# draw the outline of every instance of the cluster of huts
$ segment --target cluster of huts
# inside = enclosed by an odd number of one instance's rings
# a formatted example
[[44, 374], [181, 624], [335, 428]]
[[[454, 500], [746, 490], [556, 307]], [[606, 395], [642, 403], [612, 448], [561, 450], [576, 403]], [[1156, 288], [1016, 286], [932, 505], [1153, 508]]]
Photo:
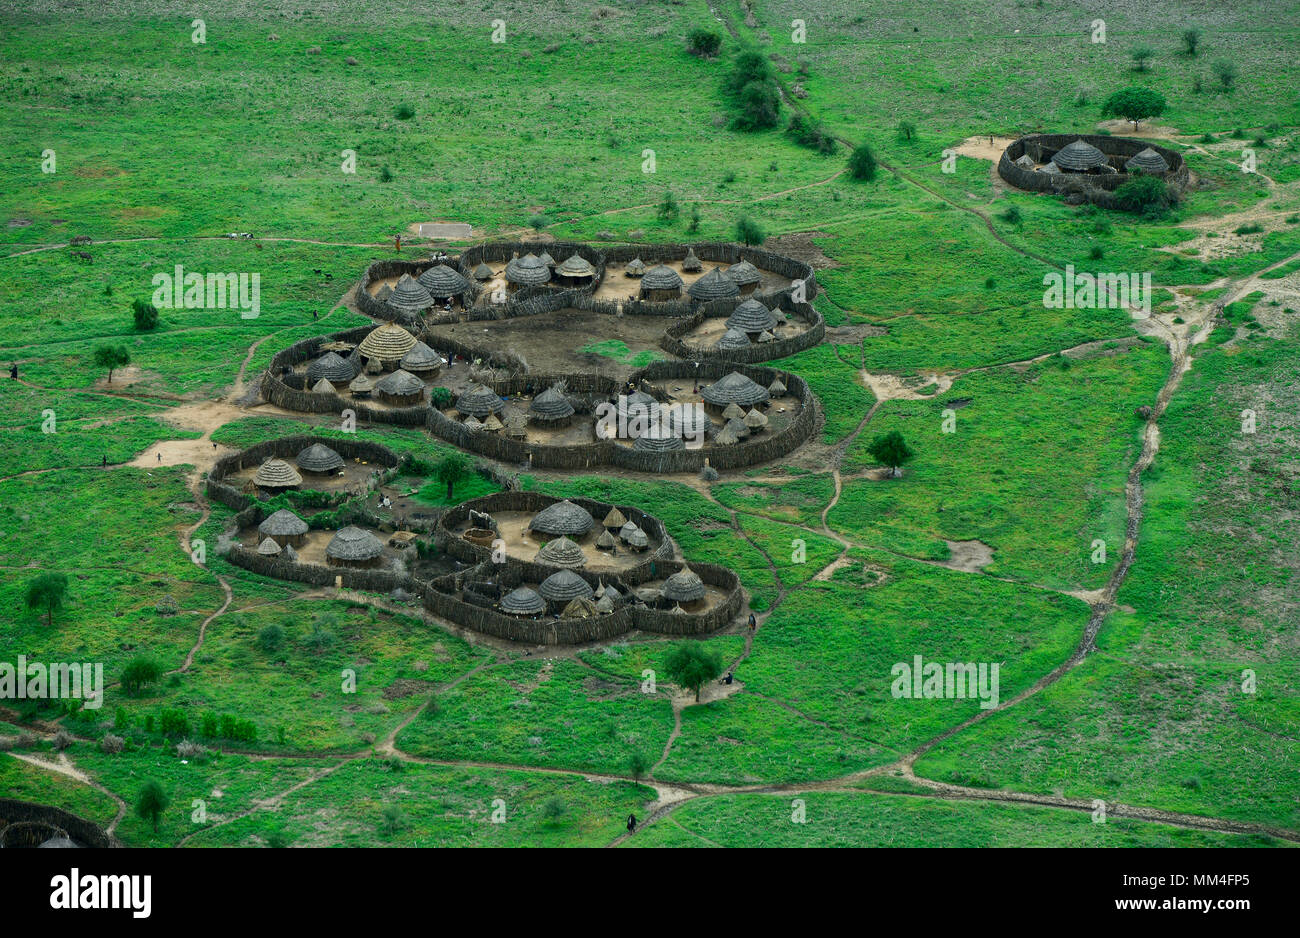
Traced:
[[300, 451], [294, 459], [294, 465], [277, 457], [268, 458], [260, 465], [249, 482], [245, 487], [246, 491], [261, 490], [270, 494], [277, 494], [284, 491], [297, 488], [303, 484], [305, 472], [309, 477], [322, 478], [335, 475], [344, 467], [343, 457], [333, 449], [321, 443], [314, 443]]
[[344, 388], [356, 399], [372, 398], [397, 406], [414, 406], [424, 402], [426, 379], [434, 378], [447, 363], [439, 354], [400, 325], [390, 321], [374, 329], [357, 345], [336, 341], [321, 345], [322, 354], [308, 365], [306, 371], [307, 386], [311, 391], [321, 393], [338, 393]]
[[[633, 448], [640, 451], [665, 452], [684, 449], [687, 440], [709, 441], [720, 446], [734, 445], [768, 429], [770, 419], [765, 412], [773, 398], [784, 396], [788, 388], [776, 377], [766, 388], [740, 372], [731, 372], [700, 390], [702, 405], [663, 404], [647, 393], [638, 390], [620, 397], [616, 403], [620, 423], [629, 428]], [[721, 425], [715, 425], [709, 414], [720, 418]]]
[[466, 300], [472, 289], [469, 279], [453, 266], [437, 262], [416, 277], [403, 273], [394, 285], [383, 284], [375, 294], [377, 300], [386, 304], [396, 320], [415, 320], [435, 309], [450, 311], [455, 305], [466, 306]]
[[714, 348], [723, 351], [731, 351], [748, 348], [755, 343], [767, 343], [775, 340], [777, 329], [788, 321], [784, 312], [779, 309], [771, 309], [757, 299], [752, 297], [740, 303], [725, 323], [727, 331], [714, 343]]
[[[298, 550], [305, 542], [309, 529], [308, 523], [289, 509], [280, 509], [267, 517], [257, 527], [259, 541], [255, 551], [263, 556], [294, 561], [299, 559]], [[336, 531], [325, 549], [326, 564], [333, 566], [360, 568], [370, 568], [380, 565], [383, 559], [384, 543], [377, 535], [353, 524]]]
[[[539, 256], [530, 252], [520, 257], [517, 251], [505, 267], [505, 277], [508, 292], [512, 293], [524, 287], [535, 287], [551, 284], [568, 288], [595, 286], [598, 281], [598, 272], [592, 264], [576, 252], [558, 263], [548, 252], [544, 251]], [[480, 264], [473, 272], [476, 279], [489, 280], [495, 275], [487, 264]]]
[[[751, 295], [762, 281], [762, 274], [754, 264], [743, 260], [724, 269], [716, 267], [687, 287], [678, 272], [662, 263], [648, 267], [637, 256], [624, 267], [625, 276], [639, 279], [639, 296], [643, 301], [658, 302], [679, 299], [684, 291], [690, 297], [701, 302]], [[692, 273], [701, 271], [704, 266], [691, 248], [681, 265], [683, 272]]]
[[[1040, 166], [1027, 154], [1022, 155], [1013, 162], [1021, 168], [1051, 174], [1065, 173], [1072, 174], [1115, 175], [1120, 172], [1103, 151], [1080, 138], [1073, 141], [1056, 151], [1049, 161]], [[1168, 162], [1154, 149], [1147, 147], [1125, 161], [1124, 166], [1128, 172], [1138, 171], [1147, 175], [1161, 176], [1171, 171]]]
[[502, 596], [496, 605], [502, 613], [523, 618], [536, 618], [549, 613], [560, 618], [585, 618], [613, 613], [619, 606], [629, 603], [643, 603], [657, 605], [682, 614], [697, 611], [705, 605], [706, 588], [698, 574], [687, 567], [669, 576], [657, 590], [647, 590], [637, 594], [619, 591], [615, 585], [601, 582], [595, 587], [569, 569], [561, 569], [547, 577], [536, 587], [521, 585]]

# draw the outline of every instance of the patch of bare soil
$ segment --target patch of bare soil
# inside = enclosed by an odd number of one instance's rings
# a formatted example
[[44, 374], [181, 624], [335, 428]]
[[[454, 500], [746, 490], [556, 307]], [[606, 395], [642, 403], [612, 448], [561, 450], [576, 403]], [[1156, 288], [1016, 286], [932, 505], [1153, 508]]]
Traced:
[[858, 345], [867, 338], [873, 338], [888, 335], [889, 331], [887, 327], [868, 324], [851, 324], [832, 327], [828, 327], [825, 331], [826, 340], [830, 343], [836, 345], [848, 344], [853, 345]]
[[1121, 118], [1101, 121], [1096, 124], [1098, 131], [1106, 131], [1116, 136], [1147, 139], [1156, 139], [1173, 140], [1182, 134], [1177, 128], [1152, 122], [1143, 122], [1135, 130], [1132, 122]]
[[136, 365], [131, 365], [114, 369], [112, 373], [112, 382], [108, 381], [107, 373], [94, 382], [93, 387], [99, 390], [118, 391], [129, 388], [143, 380], [146, 376], [142, 369]]
[[965, 140], [954, 149], [960, 155], [991, 161], [995, 164], [1000, 160], [1002, 153], [1017, 138], [992, 135], [971, 136]]
[[391, 700], [414, 696], [422, 696], [430, 693], [436, 685], [432, 682], [412, 679], [398, 679], [382, 690], [382, 696], [386, 699]]
[[[952, 387], [953, 376], [943, 374], [924, 376], [902, 377], [885, 373], [873, 374], [864, 370], [859, 373], [862, 380], [878, 400], [925, 400], [946, 392]], [[934, 390], [929, 393], [922, 393], [922, 389], [927, 389], [934, 385]]]
[[993, 561], [994, 549], [980, 540], [957, 541], [945, 540], [950, 552], [949, 558], [941, 563], [942, 566], [965, 572], [978, 572]]
[[835, 268], [841, 266], [839, 262], [824, 254], [819, 246], [815, 244], [813, 239], [828, 237], [828, 233], [817, 231], [812, 232], [797, 232], [769, 238], [764, 242], [764, 249], [790, 257], [808, 264], [816, 270]]

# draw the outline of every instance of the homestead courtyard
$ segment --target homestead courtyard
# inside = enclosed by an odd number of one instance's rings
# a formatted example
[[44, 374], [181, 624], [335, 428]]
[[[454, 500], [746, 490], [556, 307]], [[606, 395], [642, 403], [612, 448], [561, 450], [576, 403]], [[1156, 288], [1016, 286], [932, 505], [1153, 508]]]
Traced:
[[[564, 16], [508, 1], [492, 14], [450, 3], [310, 11], [240, 6], [207, 14], [207, 43], [192, 42], [188, 12], [146, 0], [70, 11], [44, 1], [7, 11], [0, 256], [0, 644], [31, 661], [102, 661], [104, 702], [0, 698], [0, 842], [99, 841], [142, 847], [435, 846], [1273, 846], [1300, 843], [1295, 488], [1300, 232], [1300, 114], [1294, 93], [1295, 4], [1199, 6], [1163, 0], [1106, 11], [1107, 42], [1091, 42], [1092, 12], [1050, 3], [794, 5], [788, 2], [564, 5]], [[895, 695], [893, 667], [925, 662], [1001, 664], [999, 700]], [[257, 273], [261, 310], [157, 305], [155, 275]], [[1045, 277], [1150, 274], [1150, 310], [1045, 303]], [[601, 439], [595, 410], [624, 398], [662, 416], [655, 430]], [[1105, 105], [1132, 87], [1158, 93], [1165, 104], [1135, 122]], [[536, 516], [564, 501], [581, 507], [583, 531], [537, 531]], [[700, 414], [696, 449], [670, 405]], [[735, 89], [755, 82], [773, 124]], [[493, 44], [484, 17], [506, 21], [508, 41]], [[509, 823], [490, 822], [494, 798], [509, 802]], [[167, 807], [140, 808], [155, 782]], [[789, 823], [796, 797], [812, 823]]]

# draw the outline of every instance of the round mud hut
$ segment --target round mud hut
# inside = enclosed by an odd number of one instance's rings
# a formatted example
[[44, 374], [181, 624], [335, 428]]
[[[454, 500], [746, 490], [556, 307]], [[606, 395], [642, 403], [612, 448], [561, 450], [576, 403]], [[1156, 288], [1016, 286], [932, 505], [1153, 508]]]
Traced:
[[416, 406], [424, 401], [425, 386], [422, 380], [409, 372], [400, 369], [386, 375], [378, 381], [375, 387], [375, 393], [381, 401], [396, 406]]
[[418, 278], [418, 284], [424, 288], [433, 300], [450, 300], [463, 306], [465, 294], [470, 290], [470, 281], [457, 270], [445, 264], [437, 264], [424, 271]]
[[561, 285], [568, 287], [586, 287], [593, 284], [597, 273], [593, 265], [580, 255], [575, 253], [559, 264], [554, 271], [556, 281]]
[[545, 427], [558, 427], [570, 424], [575, 414], [575, 409], [559, 387], [553, 386], [538, 394], [529, 405], [529, 418], [533, 424]]
[[438, 353], [422, 341], [417, 341], [400, 361], [400, 368], [405, 371], [425, 377], [432, 377], [437, 375], [446, 362]]
[[404, 356], [413, 348], [417, 341], [413, 335], [396, 323], [385, 323], [367, 334], [358, 347], [357, 353], [371, 362], [377, 363], [384, 369], [396, 368]]
[[633, 443], [633, 449], [639, 452], [663, 453], [683, 450], [686, 444], [680, 437], [674, 435], [661, 425], [657, 423], [646, 432], [636, 437]]
[[704, 599], [706, 592], [705, 587], [700, 577], [692, 570], [686, 568], [667, 577], [661, 590], [661, 595], [665, 600], [680, 604], [687, 604], [697, 602]]
[[591, 530], [595, 523], [593, 517], [582, 507], [568, 500], [564, 500], [552, 504], [536, 514], [530, 522], [529, 531], [548, 537], [581, 537]]
[[482, 262], [473, 269], [472, 274], [475, 280], [482, 282], [490, 281], [495, 275], [491, 267], [487, 264]]
[[497, 393], [483, 384], [475, 384], [464, 391], [456, 400], [454, 406], [458, 413], [463, 417], [475, 417], [481, 420], [490, 414], [499, 413], [504, 409], [505, 403]]
[[639, 278], [644, 276], [647, 269], [645, 264], [638, 256], [628, 263], [625, 268], [624, 275], [630, 278]]
[[601, 526], [606, 529], [606, 533], [619, 530], [627, 523], [627, 519], [617, 507], [611, 507], [609, 511], [601, 523]]
[[322, 475], [332, 474], [343, 468], [344, 461], [340, 454], [331, 448], [321, 443], [314, 443], [300, 451], [294, 459], [300, 471]]
[[752, 344], [747, 332], [739, 328], [729, 327], [725, 333], [715, 342], [713, 348], [720, 351], [733, 351], [749, 348]]
[[769, 332], [778, 326], [777, 319], [772, 310], [758, 300], [751, 298], [740, 303], [726, 321], [727, 329], [737, 329], [745, 333], [750, 340], [755, 340], [762, 332]]
[[1125, 169], [1131, 173], [1138, 171], [1148, 175], [1161, 175], [1168, 172], [1170, 168], [1166, 160], [1152, 148], [1147, 147], [1125, 162]]
[[349, 358], [345, 358], [331, 350], [308, 365], [306, 373], [308, 384], [314, 384], [323, 378], [335, 384], [345, 384], [351, 381], [357, 374], [359, 370], [359, 362]]
[[573, 600], [579, 598], [591, 598], [594, 592], [589, 583], [570, 569], [562, 569], [546, 578], [539, 586], [538, 591], [541, 597], [549, 603], [553, 609], [562, 610]]
[[545, 600], [533, 589], [525, 586], [520, 586], [504, 596], [499, 603], [500, 610], [507, 614], [519, 616], [534, 616], [542, 614], [546, 608]]
[[1072, 172], [1101, 172], [1103, 167], [1109, 167], [1109, 163], [1105, 154], [1098, 148], [1079, 138], [1054, 153], [1052, 161], [1060, 170]]
[[731, 266], [725, 271], [725, 276], [736, 284], [742, 295], [751, 295], [761, 282], [762, 278], [761, 272], [749, 261], [743, 260]]
[[376, 567], [382, 559], [383, 543], [374, 534], [355, 526], [350, 525], [338, 531], [327, 546], [325, 551], [327, 564], [335, 566], [362, 567]]
[[266, 460], [257, 470], [253, 478], [254, 485], [261, 489], [272, 492], [282, 491], [300, 486], [303, 480], [301, 475], [291, 466], [283, 460], [274, 457]]
[[348, 384], [348, 388], [354, 398], [359, 398], [364, 399], [369, 398], [377, 383], [375, 379], [368, 375], [364, 374], [360, 374]]
[[535, 556], [535, 563], [572, 569], [580, 568], [586, 565], [587, 559], [580, 546], [568, 537], [562, 536], [552, 539], [542, 546]]
[[646, 271], [640, 280], [639, 294], [641, 299], [652, 302], [658, 302], [674, 300], [680, 298], [683, 285], [682, 279], [678, 273], [665, 265], [659, 264]]
[[280, 509], [270, 515], [259, 524], [257, 530], [265, 538], [269, 538], [281, 547], [290, 546], [300, 546], [304, 543], [309, 528], [306, 522], [288, 509]]
[[695, 253], [693, 247], [689, 247], [688, 252], [681, 264], [683, 272], [692, 273], [697, 273], [703, 270], [703, 265], [701, 261]]
[[410, 275], [403, 273], [386, 300], [386, 305], [400, 318], [413, 321], [434, 305], [434, 300], [425, 287]]
[[706, 302], [739, 296], [740, 289], [736, 283], [721, 272], [720, 268], [714, 268], [690, 286], [687, 291], [690, 297], [699, 302]]
[[720, 414], [731, 404], [748, 408], [770, 400], [770, 392], [746, 376], [737, 372], [732, 372], [701, 390], [701, 396], [706, 408]]
[[550, 267], [540, 258], [529, 252], [522, 257], [515, 257], [507, 264], [505, 272], [509, 291], [513, 292], [522, 287], [535, 286], [541, 286], [551, 281], [552, 273]]

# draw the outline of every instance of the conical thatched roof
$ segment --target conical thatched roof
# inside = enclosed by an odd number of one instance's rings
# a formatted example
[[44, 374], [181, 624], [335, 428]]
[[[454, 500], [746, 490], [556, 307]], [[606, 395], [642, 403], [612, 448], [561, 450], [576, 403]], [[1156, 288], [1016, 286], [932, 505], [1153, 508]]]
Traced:
[[721, 429], [715, 436], [713, 440], [715, 445], [726, 446], [735, 445], [739, 442], [739, 438], [732, 428], [730, 423]]
[[596, 611], [603, 615], [609, 614], [613, 612], [615, 607], [613, 601], [607, 596], [602, 596], [595, 604]]
[[634, 529], [626, 534], [622, 539], [630, 546], [637, 548], [643, 548], [647, 547], [649, 543], [649, 539], [645, 532], [639, 527], [634, 527]]
[[314, 443], [300, 451], [296, 456], [295, 461], [300, 469], [313, 472], [330, 472], [343, 467], [345, 461], [335, 450], [321, 443]]
[[554, 269], [556, 266], [556, 262], [552, 256], [545, 250], [539, 255], [539, 259], [549, 267]]
[[1050, 161], [1041, 167], [1039, 171], [1052, 174], [1056, 174], [1061, 172], [1060, 168], [1054, 161]]
[[530, 253], [521, 258], [514, 258], [506, 265], [506, 277], [509, 282], [520, 286], [539, 285], [549, 282], [551, 278], [551, 270], [544, 261]]
[[469, 281], [457, 270], [444, 264], [438, 264], [429, 268], [419, 276], [418, 282], [432, 298], [447, 298], [464, 293], [469, 287]]
[[604, 592], [601, 598], [606, 598], [616, 603], [621, 598], [621, 593], [612, 585], [605, 587]]
[[735, 434], [737, 438], [742, 440], [750, 437], [750, 430], [742, 418], [738, 417], [727, 420], [724, 429], [729, 429]]
[[700, 391], [704, 402], [724, 408], [730, 402], [747, 407], [770, 399], [770, 394], [767, 390], [746, 376], [737, 372], [732, 372]]
[[736, 297], [739, 293], [739, 288], [735, 281], [724, 275], [719, 268], [714, 268], [690, 286], [687, 291], [690, 296], [701, 301], [710, 301], [730, 297]]
[[619, 533], [619, 537], [624, 540], [634, 531], [639, 529], [635, 523], [631, 521], [627, 521], [620, 529]]
[[475, 431], [482, 430], [483, 424], [477, 417], [471, 416], [464, 421], [464, 425], [467, 429]]
[[539, 614], [545, 611], [545, 600], [534, 590], [525, 586], [520, 586], [503, 597], [499, 604], [502, 611], [514, 615], [532, 615]]
[[280, 509], [270, 515], [258, 525], [258, 532], [266, 537], [274, 536], [287, 537], [305, 535], [309, 529], [307, 523], [289, 509]]
[[1061, 169], [1080, 171], [1107, 165], [1107, 159], [1104, 153], [1094, 146], [1081, 140], [1077, 139], [1055, 153], [1052, 161]]
[[746, 411], [734, 402], [728, 404], [722, 413], [722, 417], [727, 420], [743, 418]]
[[1167, 161], [1154, 149], [1147, 147], [1124, 163], [1128, 171], [1140, 170], [1148, 174], [1158, 174], [1167, 172], [1169, 168]]
[[447, 363], [437, 352], [421, 341], [417, 341], [400, 361], [400, 367], [405, 370], [415, 372], [433, 371], [441, 368]]
[[779, 378], [775, 378], [767, 388], [771, 397], [775, 397], [784, 396], [787, 392], [787, 387]]
[[697, 272], [702, 270], [703, 264], [695, 253], [693, 247], [689, 247], [687, 256], [683, 259], [681, 267], [684, 272]]
[[633, 443], [633, 450], [644, 452], [667, 452], [685, 449], [685, 442], [679, 437], [671, 434], [660, 425], [656, 424], [647, 431], [636, 438]]
[[463, 392], [457, 399], [454, 406], [460, 414], [476, 416], [480, 418], [485, 417], [490, 413], [498, 413], [505, 407], [504, 402], [498, 394], [483, 384], [475, 384]]
[[673, 434], [681, 437], [696, 436], [709, 430], [712, 424], [701, 405], [684, 405], [670, 410], [668, 416], [668, 428]]
[[337, 393], [335, 386], [327, 379], [321, 377], [312, 387], [312, 392], [317, 393]]
[[424, 389], [423, 381], [405, 370], [399, 369], [380, 379], [375, 386], [377, 391], [397, 396], [408, 396], [422, 393]]
[[658, 264], [646, 271], [641, 280], [641, 290], [664, 290], [681, 289], [683, 285], [682, 279], [678, 273], [665, 265]]
[[572, 600], [566, 605], [561, 614], [561, 618], [569, 619], [594, 617], [600, 614], [597, 604], [591, 599], [587, 597], [579, 597]]
[[550, 505], [535, 515], [529, 526], [532, 531], [552, 536], [565, 535], [584, 535], [595, 525], [595, 521], [587, 510], [567, 499]]
[[640, 277], [644, 275], [646, 271], [646, 266], [640, 258], [636, 257], [626, 265], [625, 272], [625, 276], [632, 277]]
[[368, 393], [374, 390], [377, 382], [371, 377], [362, 373], [349, 383], [349, 390], [354, 393]]
[[574, 414], [575, 409], [564, 394], [557, 387], [551, 387], [538, 394], [531, 402], [529, 408], [530, 415], [536, 419], [543, 420], [556, 420], [566, 418]]
[[758, 343], [767, 343], [775, 340], [775, 336], [770, 331], [763, 331], [758, 336]]
[[573, 541], [566, 537], [561, 536], [550, 540], [538, 551], [534, 562], [568, 568], [579, 568], [587, 564], [587, 559], [581, 548]]
[[282, 549], [278, 543], [272, 538], [268, 536], [261, 541], [257, 547], [257, 553], [264, 556], [275, 556], [280, 554]]
[[739, 329], [746, 333], [755, 333], [773, 329], [777, 324], [777, 318], [770, 309], [758, 300], [750, 298], [738, 305], [730, 317], [726, 321], [726, 325], [731, 329]]
[[402, 274], [392, 292], [387, 298], [386, 303], [390, 308], [404, 313], [417, 314], [433, 305], [433, 298], [425, 287], [408, 274]]
[[490, 432], [496, 432], [501, 430], [504, 426], [501, 420], [494, 414], [489, 414], [487, 418], [483, 422], [483, 429]]
[[573, 278], [592, 277], [596, 276], [596, 270], [587, 260], [575, 253], [558, 265], [555, 270], [557, 275]]
[[290, 544], [286, 544], [283, 548], [282, 555], [284, 559], [295, 562], [298, 560], [298, 554], [295, 548]]
[[416, 343], [416, 339], [405, 329], [395, 323], [385, 323], [369, 333], [358, 347], [358, 353], [368, 358], [387, 363], [398, 363]]
[[528, 418], [522, 414], [516, 413], [511, 413], [504, 418], [503, 425], [506, 432], [506, 436], [516, 439], [523, 439], [527, 437], [526, 430], [528, 422]]
[[352, 359], [346, 359], [332, 351], [323, 355], [308, 366], [306, 374], [309, 382], [315, 382], [323, 378], [335, 382], [343, 383], [349, 381], [359, 372], [359, 362]]
[[492, 268], [485, 263], [481, 263], [473, 269], [473, 275], [476, 280], [484, 281], [492, 279], [494, 275]]
[[338, 531], [327, 546], [325, 551], [327, 556], [338, 560], [349, 561], [364, 561], [371, 560], [381, 555], [383, 551], [383, 543], [373, 534], [358, 527], [350, 525]]
[[650, 395], [640, 391], [634, 391], [627, 395], [620, 395], [616, 409], [618, 416], [624, 420], [630, 420], [637, 417], [646, 418], [652, 423], [656, 422], [660, 419], [661, 403]]
[[386, 302], [388, 298], [392, 295], [393, 290], [390, 284], [385, 283], [381, 285], [374, 295], [381, 302]]
[[768, 426], [769, 420], [766, 415], [756, 409], [752, 409], [744, 416], [744, 422], [746, 426], [752, 430], [760, 430]]
[[602, 527], [607, 529], [612, 528], [616, 529], [620, 528], [627, 523], [627, 520], [621, 511], [616, 507], [611, 507], [602, 522]]
[[1034, 160], [1026, 154], [1023, 154], [1013, 162], [1018, 166], [1023, 168], [1032, 169], [1035, 164]]
[[676, 602], [690, 602], [705, 598], [705, 586], [697, 573], [687, 568], [668, 577], [661, 590], [661, 595], [666, 599]]
[[594, 545], [599, 549], [610, 550], [617, 546], [616, 540], [609, 530], [604, 530]]
[[760, 271], [750, 262], [743, 260], [727, 268], [725, 272], [726, 276], [740, 286], [759, 283], [762, 279]]
[[728, 328], [724, 335], [720, 337], [713, 347], [720, 350], [735, 350], [749, 347], [751, 342], [746, 331], [736, 328]]
[[291, 466], [283, 460], [274, 457], [265, 461], [257, 470], [253, 479], [255, 485], [262, 488], [286, 488], [302, 484], [302, 476]]
[[585, 580], [569, 569], [562, 569], [546, 578], [539, 586], [538, 593], [545, 599], [552, 602], [567, 602], [575, 598], [582, 597], [590, 598], [593, 594], [593, 589]]

